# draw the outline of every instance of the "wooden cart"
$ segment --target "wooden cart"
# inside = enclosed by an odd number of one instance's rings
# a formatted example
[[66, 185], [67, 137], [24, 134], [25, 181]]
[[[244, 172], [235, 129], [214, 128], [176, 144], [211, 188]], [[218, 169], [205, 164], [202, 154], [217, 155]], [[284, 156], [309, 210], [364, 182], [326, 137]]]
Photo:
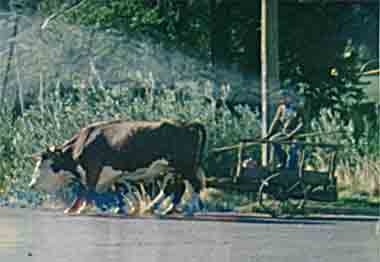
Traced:
[[[307, 200], [332, 202], [337, 200], [337, 188], [336, 177], [334, 176], [336, 165], [336, 159], [339, 146], [330, 144], [323, 144], [299, 142], [291, 142], [287, 141], [277, 142], [266, 140], [253, 140], [242, 142], [236, 146], [222, 148], [215, 151], [219, 153], [236, 149], [238, 150], [238, 155], [236, 167], [232, 176], [226, 177], [207, 177], [207, 187], [213, 187], [224, 190], [237, 190], [241, 192], [245, 192], [256, 193], [258, 204], [268, 213], [275, 217], [284, 214], [290, 214], [294, 212], [305, 212], [305, 204]], [[260, 149], [262, 144], [272, 144], [277, 143], [281, 144], [285, 147], [297, 143], [300, 149], [297, 166], [295, 169], [280, 168], [276, 168], [272, 161], [265, 167], [258, 164], [244, 167], [242, 157], [246, 148], [256, 145]], [[310, 158], [315, 157], [315, 150], [321, 151], [328, 166], [323, 171], [306, 168], [306, 157], [310, 163]], [[260, 155], [259, 151], [256, 155]]]

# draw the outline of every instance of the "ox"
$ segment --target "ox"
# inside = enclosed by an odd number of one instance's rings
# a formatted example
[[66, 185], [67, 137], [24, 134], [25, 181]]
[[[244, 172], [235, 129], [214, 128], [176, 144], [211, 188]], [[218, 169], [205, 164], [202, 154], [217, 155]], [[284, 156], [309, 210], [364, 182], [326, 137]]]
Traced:
[[[166, 159], [175, 171], [176, 176], [181, 178], [181, 181], [187, 180], [194, 188], [194, 192], [198, 195], [203, 187], [204, 183], [198, 172], [206, 138], [206, 131], [203, 125], [199, 123], [181, 123], [166, 121], [129, 121], [115, 120], [95, 123], [82, 129], [70, 139], [61, 145], [50, 147], [43, 152], [35, 154], [33, 158], [37, 161], [30, 187], [33, 189], [50, 191], [63, 183], [66, 178], [70, 176], [81, 180], [84, 188], [70, 208], [66, 209], [65, 212], [78, 212], [78, 209], [87, 203], [91, 192], [96, 192], [101, 181], [111, 180], [115, 177], [149, 166], [152, 162], [162, 158]], [[184, 186], [177, 184], [177, 194], [183, 194]]]

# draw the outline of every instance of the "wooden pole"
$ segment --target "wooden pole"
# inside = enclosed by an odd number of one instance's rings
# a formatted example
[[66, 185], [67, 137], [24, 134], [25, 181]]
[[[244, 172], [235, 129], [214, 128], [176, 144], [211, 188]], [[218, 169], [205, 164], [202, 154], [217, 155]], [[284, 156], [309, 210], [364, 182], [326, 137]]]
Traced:
[[241, 171], [242, 159], [243, 152], [244, 148], [244, 143], [242, 142], [240, 142], [239, 145], [238, 153], [237, 158], [238, 156], [237, 165], [236, 171], [235, 175], [234, 180], [236, 182], [240, 176]]
[[[268, 68], [267, 61], [267, 34], [266, 36], [267, 28], [267, 0], [262, 0], [261, 3], [261, 112], [262, 116], [261, 123], [262, 138], [266, 138], [268, 128], [267, 103], [267, 66]], [[263, 143], [262, 148], [262, 166], [267, 166], [268, 162], [268, 145]]]
[[[278, 0], [262, 0], [261, 3], [261, 72], [261, 97], [262, 129], [262, 138], [266, 137], [268, 129], [268, 120], [271, 114], [270, 102], [268, 104], [268, 94], [270, 94], [272, 90], [278, 87], [279, 79], [278, 52]], [[264, 144], [262, 148], [262, 165], [267, 167], [268, 161], [268, 145]]]

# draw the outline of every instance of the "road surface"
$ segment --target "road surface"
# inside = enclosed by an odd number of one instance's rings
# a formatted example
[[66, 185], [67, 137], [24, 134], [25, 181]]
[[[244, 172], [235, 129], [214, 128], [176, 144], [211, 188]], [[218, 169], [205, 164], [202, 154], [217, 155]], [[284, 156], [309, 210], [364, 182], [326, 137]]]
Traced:
[[9, 262], [31, 261], [40, 262], [82, 261], [95, 262], [115, 261], [138, 262], [161, 261], [165, 262], [184, 261], [205, 262], [244, 261], [250, 262], [271, 261], [311, 262], [315, 261], [328, 262], [380, 262], [380, 239], [379, 226], [376, 221], [305, 220], [280, 220], [250, 217], [240, 222], [188, 221], [149, 219], [129, 219], [63, 215], [61, 212], [23, 209], [0, 208], [0, 261]]

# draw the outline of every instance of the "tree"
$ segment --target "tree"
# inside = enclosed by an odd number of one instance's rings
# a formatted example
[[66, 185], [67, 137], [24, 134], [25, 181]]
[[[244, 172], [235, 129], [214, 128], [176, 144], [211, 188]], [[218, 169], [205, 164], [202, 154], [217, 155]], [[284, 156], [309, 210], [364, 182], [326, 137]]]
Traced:
[[225, 65], [231, 65], [231, 45], [232, 40], [231, 33], [232, 33], [231, 26], [231, 2], [225, 1], [210, 0], [210, 14], [211, 18], [210, 25], [210, 51], [211, 61], [214, 66]]
[[9, 10], [9, 2], [7, 1], [0, 1], [0, 10]]
[[[363, 99], [363, 87], [359, 81], [361, 58], [359, 46], [353, 45], [352, 38], [347, 36], [347, 32], [351, 32], [352, 26], [365, 28], [365, 24], [354, 17], [358, 15], [356, 9], [359, 5], [315, 3], [305, 5], [285, 4], [281, 5], [280, 20], [280, 41], [281, 51], [280, 55], [281, 67], [281, 79], [291, 79], [297, 91], [305, 97], [307, 109], [307, 120], [317, 117], [322, 108], [328, 108], [335, 112], [339, 112], [344, 117], [350, 117], [350, 108]], [[360, 8], [370, 8], [366, 5], [360, 5]], [[378, 10], [379, 4], [373, 5]]]
[[0, 97], [0, 105], [4, 105], [4, 102], [8, 85], [12, 65], [14, 57], [15, 48], [16, 42], [16, 38], [18, 33], [19, 21], [19, 17], [16, 12], [15, 14], [14, 12], [14, 19], [13, 32], [11, 38], [14, 40], [9, 43], [9, 50], [8, 55], [5, 72], [1, 90]]
[[[378, 58], [378, 34], [379, 22], [379, 4], [375, 2], [356, 3], [333, 3], [326, 1], [303, 3], [292, 1], [275, 1], [279, 6], [279, 45], [280, 77], [282, 81], [290, 79], [299, 93], [305, 96], [310, 119], [319, 115], [311, 112], [318, 112], [323, 108], [329, 108], [349, 116], [347, 108], [351, 107], [347, 99], [340, 99], [340, 96], [349, 97], [360, 101], [362, 88], [357, 80], [358, 67], [365, 62], [365, 57]], [[132, 0], [112, 0], [108, 1], [86, 0], [81, 7], [66, 14], [62, 19], [86, 25], [98, 25], [103, 29], [112, 28], [124, 32], [142, 33], [154, 36], [167, 45], [174, 45], [186, 52], [197, 55], [207, 61], [228, 66], [234, 64], [245, 76], [260, 76], [260, 46], [259, 29], [260, 0], [206, 0], [200, 1], [170, 0], [150, 1]], [[41, 7], [48, 15], [67, 1], [61, 0], [42, 0]], [[364, 53], [363, 40], [369, 48]], [[244, 88], [235, 84], [235, 89]], [[346, 56], [351, 53], [351, 57]]]

